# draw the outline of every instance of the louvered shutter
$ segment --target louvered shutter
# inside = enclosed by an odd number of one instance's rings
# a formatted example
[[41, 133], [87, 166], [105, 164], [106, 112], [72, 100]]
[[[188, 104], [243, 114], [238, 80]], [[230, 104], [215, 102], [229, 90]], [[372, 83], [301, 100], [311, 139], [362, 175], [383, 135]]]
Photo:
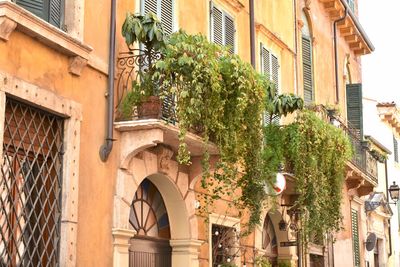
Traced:
[[358, 219], [358, 211], [353, 209], [352, 208], [351, 215], [352, 232], [353, 244], [354, 262], [354, 266], [357, 267], [361, 266], [360, 265], [360, 251], [359, 238]]
[[64, 0], [16, 0], [16, 4], [24, 8], [39, 17], [55, 26], [60, 28], [62, 23], [64, 12]]
[[161, 21], [163, 28], [164, 32], [168, 35], [172, 34], [173, 30], [173, 0], [161, 0]]
[[49, 22], [53, 25], [60, 28], [61, 27], [61, 23], [63, 19], [64, 5], [64, 1], [62, 0], [50, 0], [49, 15]]
[[31, 12], [37, 16], [47, 21], [48, 21], [48, 0], [17, 0], [16, 3], [18, 5], [22, 7]]
[[144, 0], [144, 4], [143, 6], [144, 10], [144, 14], [146, 14], [150, 12], [154, 13], [154, 14], [158, 15], [157, 9], [158, 11], [157, 4], [157, 0]]
[[277, 90], [278, 92], [279, 90], [279, 65], [277, 57], [276, 57], [273, 55], [271, 55], [271, 79], [273, 83], [274, 83]]
[[219, 9], [214, 6], [212, 6], [212, 10], [211, 14], [212, 18], [212, 41], [217, 44], [222, 45], [224, 45], [223, 38], [223, 13]]
[[348, 84], [346, 87], [347, 109], [347, 120], [349, 123], [349, 128], [353, 129], [357, 135], [361, 138], [363, 135], [363, 119], [362, 96], [362, 88], [361, 84]]
[[393, 138], [394, 152], [394, 158], [395, 162], [399, 162], [398, 146], [398, 142], [395, 136], [393, 134]]
[[307, 37], [303, 36], [302, 39], [302, 49], [303, 71], [303, 78], [304, 96], [304, 100], [305, 104], [311, 104], [313, 100], [313, 85], [312, 64], [312, 53], [311, 40]]
[[270, 77], [270, 54], [268, 50], [261, 44], [261, 70], [262, 74], [266, 75], [266, 76]]
[[224, 45], [228, 46], [229, 48], [230, 53], [234, 54], [235, 44], [235, 27], [234, 22], [232, 18], [225, 14], [224, 22], [225, 20], [224, 29], [224, 33], [225, 41]]
[[[271, 55], [271, 79], [274, 85], [275, 93], [277, 96], [279, 93], [279, 63], [277, 57], [276, 57], [273, 55]], [[279, 125], [280, 123], [280, 119], [279, 117], [275, 117], [273, 121], [273, 123]]]

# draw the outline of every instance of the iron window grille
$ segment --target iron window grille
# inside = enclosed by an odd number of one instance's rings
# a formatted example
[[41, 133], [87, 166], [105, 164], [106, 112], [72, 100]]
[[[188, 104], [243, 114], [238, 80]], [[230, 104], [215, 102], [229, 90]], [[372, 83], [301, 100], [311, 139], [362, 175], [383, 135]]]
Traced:
[[59, 266], [59, 255], [61, 211], [62, 167], [63, 145], [63, 119], [57, 116], [7, 97], [6, 101], [4, 129], [3, 152], [1, 165], [0, 188], [0, 266]]

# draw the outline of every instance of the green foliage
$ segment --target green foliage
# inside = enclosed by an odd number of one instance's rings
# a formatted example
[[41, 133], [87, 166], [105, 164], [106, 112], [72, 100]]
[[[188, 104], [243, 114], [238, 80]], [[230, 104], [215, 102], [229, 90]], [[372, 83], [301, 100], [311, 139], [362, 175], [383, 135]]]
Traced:
[[224, 264], [220, 264], [219, 266], [224, 267], [237, 267], [237, 265], [233, 263], [222, 263]]
[[289, 260], [279, 260], [278, 263], [278, 267], [291, 267], [292, 265]]
[[125, 39], [126, 43], [129, 47], [136, 42], [141, 43], [144, 45], [147, 51], [151, 51], [153, 49], [158, 50], [165, 46], [165, 42], [166, 38], [162, 28], [161, 22], [154, 13], [150, 12], [145, 15], [136, 14], [128, 13], [124, 22], [122, 26], [122, 34]]
[[[272, 123], [275, 117], [279, 117], [288, 115], [289, 114], [294, 112], [294, 111], [303, 109], [304, 103], [303, 99], [293, 94], [274, 94], [269, 96], [270, 97], [266, 99], [266, 110], [269, 115], [269, 123]], [[276, 90], [271, 90], [274, 91]]]
[[351, 145], [348, 139], [344, 134], [342, 130], [338, 129], [321, 119], [312, 111], [305, 111], [299, 114], [296, 121], [285, 129], [285, 159], [289, 166], [291, 166], [296, 177], [296, 187], [299, 194], [300, 194], [296, 204], [302, 208], [301, 224], [304, 238], [303, 242], [307, 243], [310, 236], [322, 236], [326, 233], [339, 230], [342, 217], [340, 208], [341, 204], [344, 173], [346, 161], [350, 160], [352, 151]]
[[[259, 220], [263, 201], [266, 197], [263, 187], [265, 183], [262, 164], [262, 129], [261, 120], [264, 109], [264, 97], [271, 94], [272, 87], [267, 80], [256, 72], [252, 66], [244, 62], [236, 55], [232, 55], [224, 48], [215, 44], [208, 42], [206, 37], [201, 35], [189, 35], [181, 31], [170, 36], [169, 42], [163, 52], [163, 58], [155, 64], [158, 72], [155, 76], [162, 81], [167, 94], [173, 94], [177, 96], [177, 117], [180, 129], [180, 144], [177, 158], [181, 164], [190, 164], [190, 154], [184, 141], [185, 134], [194, 129], [202, 129], [201, 134], [205, 142], [203, 164], [204, 172], [202, 184], [209, 189], [214, 200], [226, 193], [232, 197], [235, 189], [239, 188], [242, 194], [234, 203], [240, 208], [248, 208], [251, 215], [250, 224], [255, 225]], [[205, 179], [210, 177], [209, 154], [207, 148], [210, 142], [216, 145], [219, 151], [220, 158], [213, 169], [213, 179]]]
[[272, 267], [272, 265], [269, 261], [268, 258], [267, 258], [263, 256], [258, 256], [257, 258], [256, 256], [255, 262], [255, 266], [258, 267]]

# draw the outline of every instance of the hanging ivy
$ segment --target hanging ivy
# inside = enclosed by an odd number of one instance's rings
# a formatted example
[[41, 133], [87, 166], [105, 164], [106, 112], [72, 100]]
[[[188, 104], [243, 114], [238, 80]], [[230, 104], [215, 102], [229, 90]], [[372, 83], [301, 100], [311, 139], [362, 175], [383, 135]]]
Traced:
[[341, 212], [342, 189], [344, 180], [344, 170], [346, 162], [351, 159], [352, 151], [351, 145], [343, 131], [320, 119], [312, 110], [299, 113], [295, 122], [287, 127], [284, 131], [285, 144], [284, 157], [289, 166], [291, 166], [296, 177], [296, 188], [299, 194], [296, 205], [302, 209], [302, 216], [301, 220], [304, 242], [307, 242], [310, 236], [324, 236], [326, 233], [339, 230], [342, 217]]

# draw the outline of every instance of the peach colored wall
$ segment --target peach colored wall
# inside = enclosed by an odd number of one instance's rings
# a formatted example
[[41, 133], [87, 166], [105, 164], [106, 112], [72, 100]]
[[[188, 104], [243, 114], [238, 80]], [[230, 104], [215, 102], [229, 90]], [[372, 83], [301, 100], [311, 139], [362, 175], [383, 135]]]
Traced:
[[[68, 57], [15, 30], [7, 43], [0, 40], [0, 69], [4, 71], [82, 104], [83, 110], [83, 119], [81, 129], [79, 200], [77, 260], [77, 266], [112, 266], [112, 241], [111, 230], [112, 226], [113, 196], [115, 188], [115, 179], [118, 166], [119, 134], [115, 132], [116, 141], [110, 157], [106, 163], [101, 162], [98, 152], [104, 140], [107, 84], [107, 76], [89, 66], [84, 67], [81, 77], [71, 75], [68, 71]], [[325, 104], [334, 102], [334, 78], [332, 32], [332, 23], [319, 1], [312, 1], [310, 10], [314, 37], [314, 73], [317, 102]], [[94, 49], [90, 54], [106, 64], [108, 60], [109, 24], [110, 5], [109, 1], [85, 1], [83, 41]], [[294, 51], [293, 9], [291, 0], [267, 1], [256, 1], [256, 22], [262, 23]], [[202, 33], [209, 36], [209, 1], [200, 1], [177, 0], [179, 26], [191, 33]], [[225, 9], [234, 17], [237, 28], [237, 52], [245, 61], [250, 61], [248, 1], [240, 0], [245, 6], [239, 12], [221, 0], [214, 1]], [[257, 33], [256, 42], [257, 51], [261, 40], [267, 43], [276, 50], [280, 57], [282, 90], [286, 92], [294, 92], [294, 56], [289, 50], [280, 48], [265, 36]], [[136, 1], [117, 1], [117, 51], [125, 51], [125, 44], [119, 32], [127, 11], [134, 11]], [[344, 58], [348, 52], [351, 56], [351, 69], [353, 81], [358, 83], [361, 79], [359, 62], [350, 51], [342, 36], [339, 43], [339, 71], [343, 70]], [[201, 247], [201, 266], [206, 266], [208, 254], [208, 243]], [[200, 222], [203, 218], [199, 217], [199, 239], [206, 240], [206, 224]], [[302, 92], [301, 60], [298, 64], [298, 78], [299, 92]], [[342, 76], [340, 73], [341, 89], [341, 110], [344, 111], [344, 93]], [[218, 202], [215, 208], [222, 213], [226, 208], [226, 203]], [[348, 206], [344, 205], [345, 227], [348, 220]], [[243, 241], [248, 245], [254, 244], [254, 235]], [[344, 231], [340, 236], [344, 238], [349, 237], [349, 231]], [[298, 6], [298, 20], [300, 17], [300, 6]], [[255, 53], [258, 62], [259, 53]]]

